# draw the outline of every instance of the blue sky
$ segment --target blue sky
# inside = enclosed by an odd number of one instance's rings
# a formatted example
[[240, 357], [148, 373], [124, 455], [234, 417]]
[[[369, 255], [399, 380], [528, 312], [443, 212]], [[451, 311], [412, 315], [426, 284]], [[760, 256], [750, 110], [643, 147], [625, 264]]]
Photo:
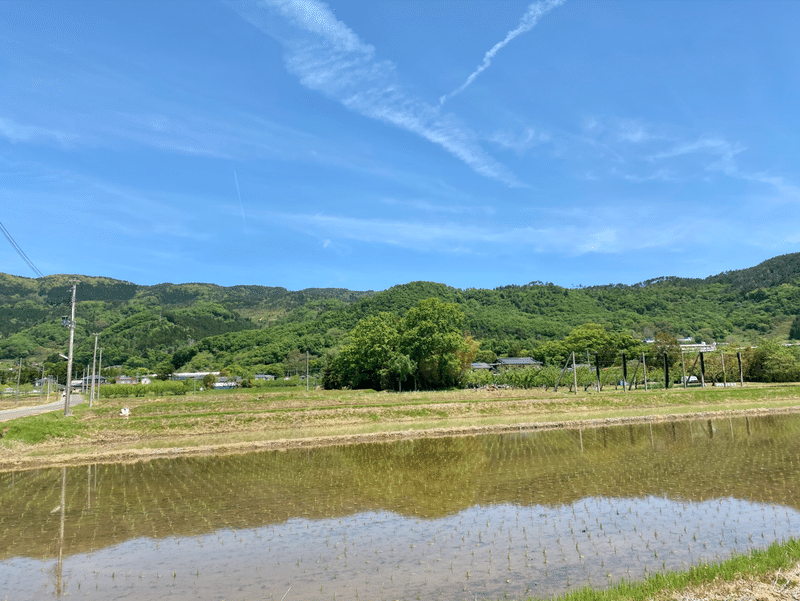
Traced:
[[[800, 250], [800, 43], [800, 1], [677, 0], [411, 1], [160, 1], [0, 0], [0, 220], [41, 272], [107, 276], [142, 284], [194, 282], [377, 290], [419, 279], [479, 289], [540, 280], [567, 286], [636, 282], [664, 275], [703, 277]], [[3, 238], [0, 245], [0, 271], [34, 278], [34, 273]]]

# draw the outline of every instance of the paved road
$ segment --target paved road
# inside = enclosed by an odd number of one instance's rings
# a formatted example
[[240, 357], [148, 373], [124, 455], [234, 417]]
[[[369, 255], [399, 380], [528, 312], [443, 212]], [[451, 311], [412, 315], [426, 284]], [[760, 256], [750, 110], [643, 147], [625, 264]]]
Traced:
[[[47, 404], [35, 406], [22, 407], [4, 410], [0, 410], [0, 421], [5, 421], [21, 417], [29, 416], [59, 410], [63, 411], [64, 407], [64, 400], [60, 400]], [[70, 398], [70, 406], [73, 407], [85, 401], [81, 394], [72, 394]]]

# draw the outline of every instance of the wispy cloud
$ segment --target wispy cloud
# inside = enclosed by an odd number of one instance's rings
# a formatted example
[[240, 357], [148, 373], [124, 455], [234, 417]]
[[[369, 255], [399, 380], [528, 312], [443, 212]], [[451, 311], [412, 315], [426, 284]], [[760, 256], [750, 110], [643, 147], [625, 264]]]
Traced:
[[779, 176], [774, 176], [761, 173], [756, 174], [750, 174], [746, 176], [748, 180], [771, 186], [778, 194], [777, 202], [782, 203], [792, 202], [793, 203], [800, 202], [800, 186], [794, 184]]
[[[650, 181], [669, 181], [674, 182], [707, 177], [709, 173], [718, 172], [728, 177], [758, 181], [755, 177], [748, 176], [737, 164], [737, 156], [748, 150], [745, 145], [716, 134], [707, 133], [692, 137], [671, 128], [660, 127], [634, 119], [614, 119], [603, 121], [591, 117], [583, 121], [581, 135], [572, 136], [574, 140], [592, 149], [591, 158], [593, 165], [589, 171], [595, 179], [604, 172], [608, 176], [638, 183]], [[604, 169], [597, 159], [611, 161]]]
[[670, 169], [662, 167], [650, 173], [641, 174], [624, 173], [620, 173], [621, 178], [634, 183], [643, 183], [659, 181], [664, 182], [676, 181], [676, 178]]
[[553, 214], [529, 225], [512, 226], [487, 223], [477, 224], [441, 219], [434, 221], [376, 218], [362, 218], [338, 215], [317, 214], [271, 213], [270, 218], [278, 221], [286, 227], [318, 239], [324, 247], [344, 245], [355, 243], [396, 248], [416, 252], [455, 256], [492, 257], [513, 255], [559, 253], [570, 257], [591, 253], [615, 254], [650, 248], [665, 248], [673, 246], [676, 240], [700, 242], [707, 239], [709, 223], [700, 218], [688, 225], [682, 222], [667, 226], [660, 235], [654, 236], [648, 218], [633, 218], [620, 229], [614, 223], [619, 220], [619, 209], [609, 209], [600, 216], [587, 217], [586, 211], [578, 212], [569, 223]]
[[718, 137], [705, 136], [693, 141], [676, 143], [671, 148], [652, 154], [647, 158], [651, 161], [657, 161], [695, 154], [708, 155], [716, 158], [712, 162], [706, 165], [707, 169], [721, 171], [728, 175], [736, 175], [737, 169], [734, 160], [735, 156], [746, 150], [743, 145]]
[[378, 59], [374, 47], [365, 43], [348, 27], [338, 20], [328, 5], [316, 0], [266, 0], [262, 2], [232, 2], [231, 6], [244, 18], [283, 45], [287, 69], [296, 75], [305, 87], [322, 93], [361, 115], [404, 129], [442, 147], [481, 175], [498, 180], [510, 186], [520, 185], [513, 173], [489, 155], [479, 144], [477, 135], [453, 115], [442, 113], [438, 106], [433, 106], [411, 95], [400, 82], [393, 62]]
[[461, 202], [456, 204], [442, 204], [420, 199], [407, 199], [385, 198], [380, 201], [386, 206], [397, 207], [404, 212], [436, 214], [467, 214], [471, 215], [480, 214], [492, 214], [494, 211], [491, 207], [484, 205], [477, 206]]
[[505, 38], [493, 46], [485, 55], [483, 61], [468, 77], [462, 85], [448, 94], [444, 95], [440, 98], [440, 106], [450, 99], [464, 91], [478, 76], [490, 66], [492, 60], [498, 52], [518, 36], [531, 30], [545, 14], [564, 3], [565, 0], [544, 0], [531, 4], [516, 28], [508, 32]]
[[546, 133], [537, 131], [531, 127], [526, 127], [522, 134], [517, 134], [506, 131], [497, 131], [488, 139], [504, 148], [508, 148], [520, 153], [535, 145], [550, 141], [550, 135]]
[[634, 120], [623, 120], [618, 123], [616, 130], [616, 134], [619, 140], [623, 142], [636, 143], [636, 144], [646, 142], [652, 140], [654, 136], [645, 125], [638, 121]]
[[38, 126], [23, 124], [9, 118], [4, 118], [0, 117], [0, 136], [4, 137], [13, 142], [56, 141], [62, 146], [71, 143], [76, 137], [62, 131]]

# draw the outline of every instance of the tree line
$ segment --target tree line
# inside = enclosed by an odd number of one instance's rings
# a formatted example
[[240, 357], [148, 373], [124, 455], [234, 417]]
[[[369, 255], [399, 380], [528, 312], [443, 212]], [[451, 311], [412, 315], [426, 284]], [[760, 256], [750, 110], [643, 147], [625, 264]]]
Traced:
[[[491, 363], [497, 356], [531, 356], [547, 364], [562, 362], [573, 347], [584, 353], [574, 341], [576, 328], [594, 323], [619, 340], [599, 343], [599, 348], [631, 348], [632, 342], [661, 335], [742, 346], [760, 346], [764, 340], [800, 339], [800, 253], [774, 258], [755, 267], [701, 279], [655, 278], [632, 286], [619, 284], [572, 289], [541, 282], [488, 289], [457, 289], [431, 282], [412, 282], [375, 293], [319, 288], [293, 292], [281, 288], [252, 286], [223, 287], [207, 284], [141, 286], [106, 278], [79, 277], [75, 361], [82, 366], [91, 362], [95, 331], [104, 350], [104, 365], [112, 365], [126, 373], [147, 372], [230, 370], [270, 373], [278, 377], [298, 373], [298, 356], [309, 354], [312, 372], [328, 365], [328, 356], [343, 352], [360, 321], [390, 313], [397, 322], [385, 326], [398, 330], [397, 342], [392, 344], [393, 366], [382, 365], [383, 379], [397, 379], [400, 386], [432, 381], [428, 366], [413, 358], [403, 320], [422, 301], [432, 298], [457, 306], [463, 316], [462, 329], [480, 343], [475, 357]], [[60, 326], [60, 316], [69, 313], [69, 275], [32, 279], [0, 274], [0, 359], [57, 366], [66, 350], [68, 331]], [[336, 370], [347, 383], [360, 377], [343, 367], [347, 352]], [[381, 377], [369, 376], [371, 385], [381, 386]]]

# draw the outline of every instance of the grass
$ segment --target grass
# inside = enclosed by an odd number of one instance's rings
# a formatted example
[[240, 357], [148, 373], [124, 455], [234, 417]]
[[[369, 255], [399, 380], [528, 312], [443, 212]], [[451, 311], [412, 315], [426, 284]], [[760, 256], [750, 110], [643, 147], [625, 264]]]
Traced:
[[0, 423], [0, 437], [3, 443], [11, 441], [34, 445], [53, 439], [71, 439], [76, 437], [87, 430], [87, 425], [80, 420], [79, 415], [85, 411], [83, 407], [73, 407], [73, 416], [65, 417], [62, 412], [57, 411], [29, 417], [19, 418], [6, 422]]
[[[712, 411], [739, 410], [800, 406], [800, 384], [735, 388], [675, 389], [650, 391], [636, 390], [625, 393], [612, 389], [574, 393], [518, 389], [429, 391], [396, 393], [367, 390], [322, 391], [256, 389], [198, 393], [184, 396], [100, 399], [91, 409], [85, 404], [73, 408], [75, 417], [65, 418], [58, 412], [0, 423], [0, 469], [29, 457], [38, 457], [39, 465], [45, 465], [47, 455], [72, 455], [75, 463], [88, 454], [85, 449], [102, 450], [193, 448], [315, 437], [366, 436], [382, 432], [407, 434], [410, 429], [424, 435], [425, 430], [452, 428], [486, 428], [609, 418], [633, 418], [645, 416], [674, 416]], [[120, 417], [122, 407], [130, 408], [130, 418]], [[6, 462], [3, 456], [13, 454]]]
[[640, 582], [623, 582], [606, 589], [594, 589], [585, 587], [557, 598], [562, 601], [642, 601], [664, 597], [664, 592], [676, 592], [691, 587], [707, 584], [716, 580], [731, 581], [749, 576], [760, 577], [780, 569], [792, 567], [800, 560], [800, 540], [794, 539], [783, 543], [774, 543], [764, 550], [754, 550], [747, 554], [739, 555], [718, 563], [707, 563], [692, 567], [688, 570], [655, 574]]

